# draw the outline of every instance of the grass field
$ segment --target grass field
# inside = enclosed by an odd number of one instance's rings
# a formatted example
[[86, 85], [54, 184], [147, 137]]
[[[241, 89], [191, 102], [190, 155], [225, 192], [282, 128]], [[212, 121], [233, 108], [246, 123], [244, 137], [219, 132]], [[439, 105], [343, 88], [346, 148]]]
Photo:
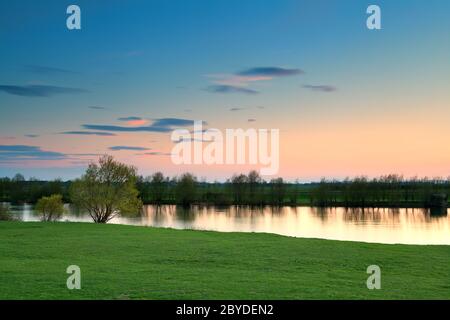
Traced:
[[[450, 246], [429, 246], [385, 245], [310, 239], [302, 239], [266, 234], [203, 232], [115, 225], [99, 225], [87, 223], [62, 223], [0, 222], [0, 299], [381, 299], [431, 299], [450, 299]], [[368, 290], [366, 286], [366, 267], [373, 264], [379, 265], [382, 271], [381, 290]], [[81, 290], [67, 290], [66, 285], [66, 268], [70, 265], [78, 265], [81, 269]]]

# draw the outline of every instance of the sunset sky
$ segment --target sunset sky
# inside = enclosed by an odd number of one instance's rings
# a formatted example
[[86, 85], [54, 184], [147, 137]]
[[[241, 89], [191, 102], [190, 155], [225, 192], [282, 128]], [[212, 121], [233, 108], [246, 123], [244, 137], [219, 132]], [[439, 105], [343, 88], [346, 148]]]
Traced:
[[[397, 173], [407, 176], [450, 176], [450, 2], [445, 0], [347, 1], [234, 0], [64, 1], [17, 1], [0, 2], [0, 176], [11, 176], [20, 171], [27, 177], [69, 179], [80, 176], [89, 162], [106, 153], [113, 155], [119, 160], [137, 166], [140, 174], [147, 175], [159, 170], [171, 176], [187, 171], [210, 180], [223, 180], [235, 173], [248, 171], [252, 166], [232, 165], [173, 165], [169, 154], [175, 144], [169, 139], [172, 129], [190, 128], [193, 120], [204, 120], [209, 128], [259, 128], [280, 130], [280, 176], [290, 180], [311, 181], [322, 177], [339, 178], [364, 174], [370, 176]], [[366, 8], [371, 4], [380, 5], [382, 14], [382, 30], [368, 30]], [[81, 7], [81, 30], [68, 30], [66, 9], [72, 3]]]

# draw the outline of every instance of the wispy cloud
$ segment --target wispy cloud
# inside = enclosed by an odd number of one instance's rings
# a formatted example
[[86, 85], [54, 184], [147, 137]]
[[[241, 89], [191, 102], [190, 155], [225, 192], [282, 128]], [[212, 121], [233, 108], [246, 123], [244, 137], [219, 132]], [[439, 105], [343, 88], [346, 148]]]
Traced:
[[148, 126], [128, 127], [113, 125], [101, 125], [89, 124], [85, 124], [81, 126], [86, 129], [95, 130], [107, 131], [120, 132], [161, 132], [159, 133], [169, 132], [173, 130], [172, 128], [168, 127], [155, 127], [152, 125]]
[[135, 116], [132, 116], [128, 117], [121, 117], [116, 120], [126, 122], [127, 125], [136, 126], [140, 126], [144, 125], [149, 122], [149, 121], [140, 117]]
[[258, 94], [259, 92], [255, 90], [239, 86], [227, 85], [212, 85], [207, 88], [207, 91], [215, 93], [225, 93], [223, 94], [232, 93], [238, 93], [249, 94], [253, 95], [254, 94]]
[[181, 137], [177, 140], [172, 140], [173, 143], [190, 142], [212, 142], [216, 140], [213, 138], [207, 139], [202, 136], [202, 138], [195, 138], [189, 137], [191, 138], [185, 137]]
[[89, 92], [87, 90], [78, 88], [62, 87], [57, 86], [41, 85], [29, 85], [25, 86], [11, 85], [0, 85], [0, 91], [2, 91], [12, 95], [22, 96], [29, 97], [48, 97], [59, 94], [77, 94]]
[[156, 152], [147, 152], [139, 155], [143, 155], [158, 156], [169, 156], [172, 154], [170, 153], [162, 152], [158, 152], [154, 151]]
[[[83, 128], [91, 130], [109, 131], [118, 132], [157, 132], [161, 133], [173, 131], [172, 130], [177, 127], [186, 127], [194, 125], [194, 120], [175, 118], [160, 118], [158, 119], [154, 119], [152, 124], [147, 126], [132, 126], [132, 127], [112, 125], [104, 125], [86, 124], [82, 125]], [[207, 122], [202, 122], [205, 124]]]
[[116, 120], [123, 121], [127, 121], [138, 120], [142, 120], [142, 118], [140, 117], [135, 116], [132, 116], [128, 117], [121, 117]]
[[332, 92], [337, 90], [337, 88], [333, 86], [329, 85], [314, 85], [307, 84], [303, 85], [303, 88], [309, 89], [313, 91], [324, 92]]
[[277, 67], [255, 67], [238, 72], [237, 75], [249, 77], [269, 77], [267, 78], [281, 77], [297, 75], [305, 73], [304, 72], [304, 71], [300, 69], [292, 69]]
[[23, 136], [30, 138], [35, 138], [40, 136], [36, 134], [35, 134], [26, 134]]
[[143, 151], [150, 150], [152, 149], [142, 147], [130, 146], [113, 146], [109, 148], [110, 150], [115, 151], [129, 150], [132, 151]]
[[108, 132], [94, 131], [65, 131], [67, 132], [62, 132], [59, 134], [70, 135], [88, 135], [105, 136], [116, 136], [116, 134]]
[[74, 71], [61, 68], [50, 67], [46, 66], [34, 65], [28, 65], [24, 67], [26, 71], [38, 74], [50, 75], [55, 74], [75, 74], [78, 72], [74, 72]]
[[256, 122], [256, 119], [252, 118], [251, 118], [246, 121], [250, 122]]
[[229, 109], [229, 110], [233, 112], [238, 111], [244, 110], [245, 108], [234, 107]]
[[277, 67], [272, 67], [257, 67], [244, 70], [231, 74], [217, 74], [207, 75], [211, 78], [214, 85], [209, 86], [207, 90], [214, 93], [234, 93], [255, 94], [259, 92], [257, 90], [248, 88], [249, 85], [254, 82], [271, 80], [275, 78], [291, 76], [302, 74], [305, 72], [300, 69], [292, 69]]
[[[160, 127], [168, 126], [173, 127], [184, 127], [193, 125], [194, 121], [189, 119], [175, 118], [160, 118], [158, 119], [154, 119], [153, 126]], [[204, 122], [203, 120], [203, 124], [206, 124], [205, 120]]]
[[98, 157], [96, 156], [101, 156], [104, 154], [96, 153], [75, 153], [73, 154], [66, 154], [69, 156], [95, 156]]
[[43, 150], [39, 147], [35, 146], [23, 145], [0, 145], [0, 162], [6, 162], [24, 160], [57, 160], [66, 159], [67, 157], [65, 154], [57, 152]]
[[88, 106], [88, 108], [96, 110], [104, 110], [107, 108], [100, 106]]

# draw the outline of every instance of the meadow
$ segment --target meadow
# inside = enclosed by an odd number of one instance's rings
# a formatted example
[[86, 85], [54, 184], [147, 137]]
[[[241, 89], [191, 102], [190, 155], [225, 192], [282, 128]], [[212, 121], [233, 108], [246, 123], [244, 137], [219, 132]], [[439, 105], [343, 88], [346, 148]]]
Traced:
[[[0, 299], [450, 299], [450, 246], [387, 245], [285, 237], [271, 234], [243, 233], [225, 233], [101, 224], [57, 222], [0, 222]], [[66, 286], [67, 275], [66, 270], [69, 265], [78, 265], [81, 270], [81, 290], [69, 290]], [[368, 266], [376, 264], [381, 268], [381, 290], [368, 290], [366, 284]]]

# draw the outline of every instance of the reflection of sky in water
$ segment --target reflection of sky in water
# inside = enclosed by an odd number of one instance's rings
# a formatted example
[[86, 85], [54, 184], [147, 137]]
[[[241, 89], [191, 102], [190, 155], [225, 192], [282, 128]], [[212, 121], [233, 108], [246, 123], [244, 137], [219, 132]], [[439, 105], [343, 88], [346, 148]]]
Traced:
[[[386, 243], [427, 244], [450, 244], [450, 219], [448, 214], [431, 214], [429, 210], [421, 209], [361, 209], [294, 207], [273, 208], [221, 207], [204, 207], [196, 206], [189, 210], [170, 205], [161, 207], [145, 206], [142, 214], [137, 217], [122, 217], [114, 218], [110, 223], [138, 225], [184, 229], [213, 230], [227, 232], [237, 231], [244, 232], [265, 232], [297, 237], [318, 238]], [[38, 220], [30, 205], [24, 205], [11, 208], [26, 221]], [[91, 222], [89, 215], [75, 212], [68, 207], [67, 212], [61, 220]]]

